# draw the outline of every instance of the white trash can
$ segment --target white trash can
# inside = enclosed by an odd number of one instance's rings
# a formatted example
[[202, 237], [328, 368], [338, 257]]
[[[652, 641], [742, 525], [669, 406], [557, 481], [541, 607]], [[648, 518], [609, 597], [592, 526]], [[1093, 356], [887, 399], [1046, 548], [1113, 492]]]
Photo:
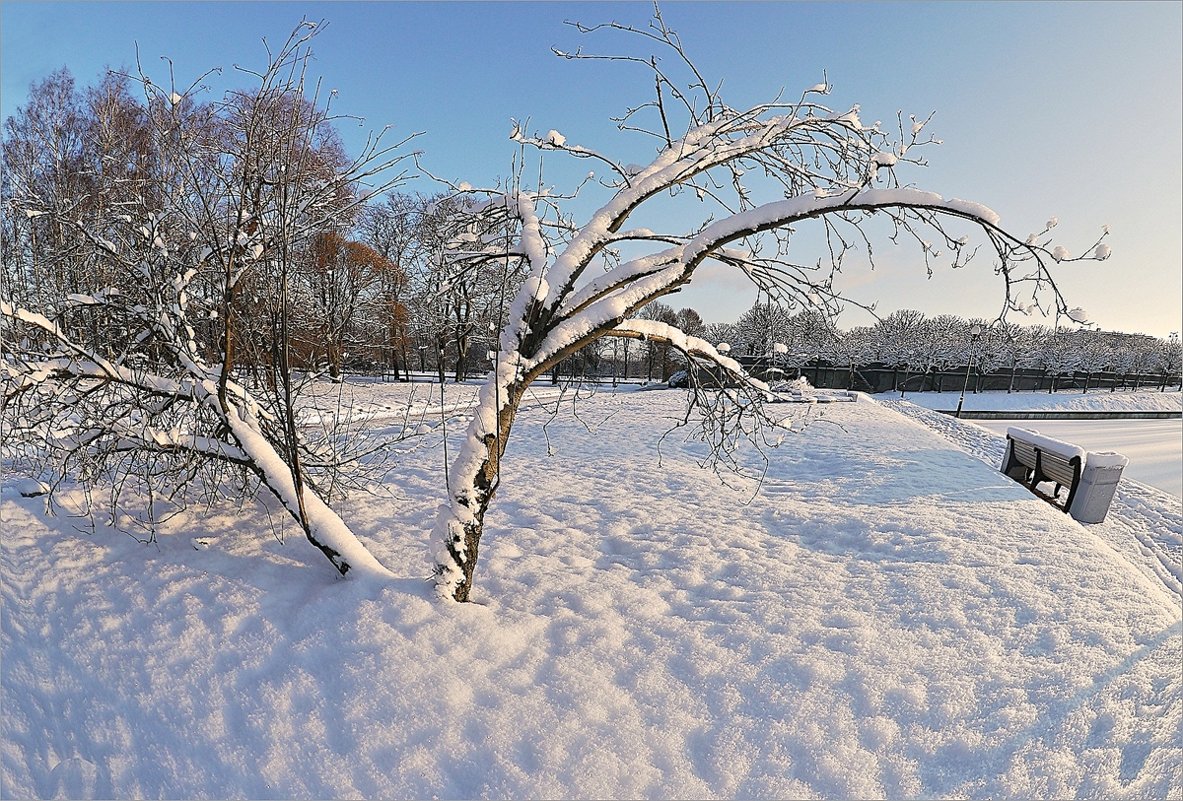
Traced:
[[1109, 509], [1124, 469], [1128, 464], [1128, 459], [1123, 455], [1111, 452], [1090, 453], [1086, 456], [1079, 483], [1069, 513], [1076, 520], [1083, 523], [1099, 523], [1104, 521]]

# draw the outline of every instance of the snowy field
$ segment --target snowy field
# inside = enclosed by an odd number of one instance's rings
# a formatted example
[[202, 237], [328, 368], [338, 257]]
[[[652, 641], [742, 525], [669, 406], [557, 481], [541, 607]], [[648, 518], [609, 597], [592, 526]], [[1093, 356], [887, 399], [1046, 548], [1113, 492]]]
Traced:
[[703, 449], [677, 434], [656, 445], [685, 400], [682, 391], [602, 393], [554, 413], [552, 389], [521, 414], [488, 523], [473, 605], [441, 605], [431, 600], [425, 535], [440, 497], [443, 415], [453, 437], [463, 431], [463, 390], [408, 419], [402, 386], [359, 389], [368, 426], [413, 425], [423, 436], [405, 444], [387, 484], [340, 507], [376, 554], [404, 578], [386, 585], [340, 580], [270, 503], [197, 509], [169, 521], [155, 546], [69, 516], [77, 492], [50, 518], [39, 501], [4, 491], [0, 797], [770, 798], [1003, 797], [1178, 798], [1183, 791], [1182, 515], [1177, 498], [1134, 482], [1124, 483], [1106, 524], [1083, 527], [997, 472], [1001, 436], [911, 405], [868, 401], [814, 407], [803, 432], [787, 433], [764, 475], [725, 480], [695, 465]]

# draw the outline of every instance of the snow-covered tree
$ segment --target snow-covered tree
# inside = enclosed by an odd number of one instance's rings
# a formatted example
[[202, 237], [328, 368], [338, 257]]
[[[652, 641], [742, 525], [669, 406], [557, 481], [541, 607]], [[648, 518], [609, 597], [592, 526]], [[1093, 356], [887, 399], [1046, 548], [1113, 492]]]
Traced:
[[777, 303], [771, 297], [755, 302], [736, 322], [737, 341], [731, 342], [733, 347], [743, 347], [735, 353], [750, 356], [767, 356], [771, 354], [776, 343], [785, 343], [792, 339], [792, 313], [785, 307]]
[[1093, 375], [1104, 370], [1112, 359], [1112, 355], [1109, 342], [1098, 332], [1088, 329], [1080, 329], [1069, 333], [1067, 347], [1073, 351], [1073, 361], [1078, 370], [1085, 372], [1084, 392], [1088, 393]]
[[835, 366], [845, 366], [847, 370], [846, 389], [853, 389], [855, 385], [854, 377], [858, 367], [875, 361], [876, 352], [873, 338], [874, 334], [872, 328], [863, 326], [845, 331], [836, 331], [835, 336], [831, 339], [827, 357]]
[[1078, 352], [1073, 346], [1073, 336], [1075, 329], [1062, 326], [1054, 328], [1047, 326], [1034, 326], [1031, 330], [1031, 342], [1033, 349], [1033, 364], [1050, 375], [1049, 393], [1053, 393], [1057, 389], [1059, 377], [1076, 369], [1078, 362]]
[[[386, 574], [327, 502], [339, 463], [333, 431], [319, 433], [299, 424], [290, 349], [291, 303], [299, 258], [317, 234], [347, 225], [369, 194], [394, 185], [395, 149], [373, 138], [355, 160], [332, 148], [331, 111], [305, 79], [315, 23], [301, 23], [260, 72], [241, 71], [251, 87], [210, 102], [199, 103], [200, 79], [187, 87], [170, 86], [142, 75], [132, 82], [144, 90], [145, 160], [154, 166], [139, 177], [136, 194], [120, 204], [79, 216], [68, 199], [47, 198], [34, 183], [16, 182], [6, 198], [5, 215], [46, 221], [76, 241], [95, 268], [52, 296], [17, 296], [7, 281], [0, 302], [0, 334], [6, 346], [2, 365], [6, 436], [29, 441], [48, 453], [51, 469], [110, 484], [117, 505], [123, 488], [134, 486], [159, 503], [180, 498], [194, 485], [216, 495], [234, 484], [259, 483], [272, 492], [339, 572]], [[91, 327], [118, 336], [88, 337]]]
[[1183, 347], [1177, 333], [1173, 333], [1167, 340], [1160, 340], [1160, 345], [1157, 351], [1157, 369], [1162, 377], [1161, 391], [1165, 391], [1169, 385], [1173, 384], [1183, 388], [1183, 379], [1181, 379], [1181, 370], [1183, 370]]
[[[470, 596], [485, 518], [501, 477], [500, 467], [520, 403], [531, 382], [567, 357], [605, 336], [663, 342], [729, 375], [736, 386], [758, 398], [765, 388], [711, 342], [686, 335], [671, 324], [637, 318], [641, 308], [689, 283], [701, 265], [712, 260], [740, 271], [776, 300], [811, 306], [837, 304], [831, 277], [862, 239], [861, 223], [873, 214], [887, 218], [901, 237], [915, 237], [929, 263], [943, 252], [952, 263], [962, 265], [970, 254], [969, 238], [947, 226], [967, 223], [980, 230], [997, 260], [995, 267], [1004, 278], [1003, 311], [1034, 295], [1061, 308], [1064, 304], [1049, 277], [1050, 241], [1011, 235], [988, 207], [901, 185], [896, 176], [931, 141], [924, 120], [900, 122], [896, 136], [879, 124], [864, 125], [858, 108], [833, 110], [823, 105], [828, 86], [821, 82], [795, 96], [747, 108], [732, 108], [697, 70], [658, 12], [648, 30], [613, 24], [580, 30], [624, 31], [662, 47], [674, 57], [669, 64], [644, 55], [619, 57], [646, 70], [655, 97], [625, 114], [619, 128], [645, 136], [656, 148], [646, 163], [634, 164], [555, 130], [536, 134], [515, 123], [511, 138], [523, 148], [592, 163], [604, 173], [583, 187], [607, 195], [581, 223], [564, 213], [565, 199], [550, 190], [529, 189], [520, 173], [511, 186], [467, 193], [482, 199], [482, 210], [497, 209], [516, 223], [513, 246], [497, 252], [522, 258], [529, 275], [509, 307], [493, 371], [479, 395], [479, 405], [451, 470], [448, 501], [440, 510], [435, 527], [437, 587], [442, 596], [465, 602]], [[788, 242], [794, 230], [815, 221], [830, 239], [829, 263], [800, 264], [789, 257]], [[741, 414], [759, 414], [759, 405], [746, 403], [712, 408], [723, 424], [702, 426], [717, 445], [737, 433]], [[651, 209], [676, 206], [681, 217], [699, 207], [698, 223], [682, 230], [652, 230]]]
[[872, 336], [875, 347], [876, 361], [893, 368], [892, 388], [901, 388], [897, 374], [900, 369], [905, 369], [904, 387], [911, 374], [922, 361], [922, 344], [924, 320], [923, 313], [915, 310], [903, 309], [892, 313], [886, 317], [878, 320], [872, 328]]

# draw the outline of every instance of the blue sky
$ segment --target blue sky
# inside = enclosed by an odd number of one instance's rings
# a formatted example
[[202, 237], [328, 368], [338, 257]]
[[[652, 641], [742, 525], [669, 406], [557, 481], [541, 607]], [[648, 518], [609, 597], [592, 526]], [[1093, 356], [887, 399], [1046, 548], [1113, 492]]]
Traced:
[[[1183, 328], [1182, 139], [1183, 3], [765, 3], [666, 3], [662, 11], [707, 76], [724, 82], [724, 95], [733, 106], [768, 100], [783, 88], [793, 93], [819, 82], [824, 68], [834, 89], [828, 102], [835, 108], [860, 103], [864, 121], [937, 111], [932, 129], [946, 144], [928, 153], [930, 168], [906, 174], [920, 188], [986, 203], [1020, 234], [1037, 229], [1053, 214], [1061, 221], [1056, 238], [1071, 248], [1091, 244], [1102, 225], [1110, 225], [1113, 255], [1106, 263], [1064, 266], [1057, 277], [1071, 304], [1083, 306], [1102, 328], [1164, 335]], [[633, 152], [638, 144], [616, 132], [607, 118], [647, 99], [650, 84], [638, 73], [614, 64], [563, 61], [549, 48], [619, 50], [620, 39], [587, 40], [563, 21], [645, 23], [651, 6], [641, 3], [5, 3], [0, 6], [0, 110], [5, 118], [24, 101], [29, 83], [66, 64], [83, 85], [95, 81], [104, 68], [134, 66], [137, 43], [143, 68], [157, 80], [168, 76], [160, 55], [172, 57], [178, 78], [192, 79], [214, 65], [228, 68], [213, 89], [247, 82], [232, 75], [231, 64], [258, 66], [265, 56], [259, 39], [281, 40], [303, 16], [330, 23], [316, 40], [317, 70], [339, 94], [338, 110], [366, 118], [366, 127], [342, 126], [347, 143], [356, 144], [367, 130], [393, 124], [396, 134], [425, 131], [416, 144], [434, 172], [480, 186], [508, 172], [514, 150], [507, 138], [510, 118], [530, 119], [532, 129], [558, 129], [572, 140], [612, 153]], [[904, 306], [934, 313], [994, 316], [1002, 289], [986, 263], [927, 279], [914, 250], [881, 245], [875, 272], [853, 271], [849, 289], [860, 301], [878, 300], [881, 314]], [[709, 320], [732, 320], [756, 298], [740, 281], [713, 274], [669, 301], [694, 306]], [[852, 313], [844, 325], [866, 322]]]

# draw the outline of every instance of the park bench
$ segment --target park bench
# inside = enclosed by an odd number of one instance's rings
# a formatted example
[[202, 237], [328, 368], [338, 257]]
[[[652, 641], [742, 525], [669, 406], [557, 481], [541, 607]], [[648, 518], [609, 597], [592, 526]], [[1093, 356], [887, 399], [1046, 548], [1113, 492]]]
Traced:
[[[1042, 435], [1032, 430], [1012, 427], [1007, 429], [1007, 444], [1001, 472], [1025, 485], [1036, 495], [1058, 507], [1081, 522], [1102, 522], [1106, 514], [1122, 472], [1129, 460], [1116, 453], [1087, 453], [1078, 446]], [[1042, 483], [1051, 483], [1055, 487], [1050, 495], [1040, 492], [1037, 486]], [[1061, 505], [1058, 497], [1063, 489], [1067, 489], [1067, 495]], [[1086, 491], [1082, 498], [1082, 486]]]
[[[1065, 512], [1069, 511], [1079, 483], [1086, 453], [1079, 447], [1043, 436], [1034, 431], [1012, 427], [1007, 429], [1007, 447], [1002, 472], [1026, 486], [1034, 493], [1056, 505], [1058, 496], [1063, 488], [1068, 487], [1068, 494], [1062, 507]], [[1038, 492], [1037, 487], [1042, 482], [1054, 483], [1054, 490], [1050, 497]]]

